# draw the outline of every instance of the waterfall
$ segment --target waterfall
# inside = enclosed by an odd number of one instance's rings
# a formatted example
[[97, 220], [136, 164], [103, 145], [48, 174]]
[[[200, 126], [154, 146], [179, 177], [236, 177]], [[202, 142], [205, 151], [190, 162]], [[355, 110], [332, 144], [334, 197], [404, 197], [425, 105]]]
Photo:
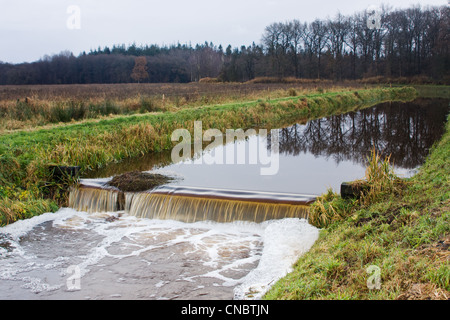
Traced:
[[113, 212], [123, 210], [122, 200], [123, 194], [117, 190], [87, 186], [79, 186], [71, 188], [69, 198], [69, 207], [79, 211], [84, 211], [89, 213], [98, 212]]
[[206, 221], [207, 220], [219, 222], [245, 221], [260, 222], [268, 220], [288, 218], [307, 218], [309, 210], [309, 204], [315, 200], [314, 196], [304, 195], [232, 190], [211, 189], [207, 188], [173, 187], [164, 186], [151, 191], [135, 193], [124, 193], [116, 189], [79, 185], [70, 192], [69, 207], [80, 211], [93, 212], [106, 212], [123, 211], [128, 214], [140, 218], [174, 220], [186, 222]]

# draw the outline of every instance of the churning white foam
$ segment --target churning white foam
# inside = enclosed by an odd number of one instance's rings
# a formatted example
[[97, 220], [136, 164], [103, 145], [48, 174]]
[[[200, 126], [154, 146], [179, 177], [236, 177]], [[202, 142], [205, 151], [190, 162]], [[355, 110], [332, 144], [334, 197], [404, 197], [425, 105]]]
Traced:
[[318, 238], [319, 233], [318, 229], [312, 226], [305, 219], [283, 219], [269, 222], [265, 230], [263, 238], [264, 243], [263, 252], [258, 267], [250, 272], [245, 278], [242, 284], [235, 288], [235, 299], [260, 299], [274, 283], [292, 270], [292, 266], [301, 255], [307, 252]]
[[[167, 260], [173, 250], [184, 249], [175, 254], [183, 256], [186, 261], [195, 261], [204, 268], [190, 271], [170, 279], [162, 279], [155, 284], [156, 290], [173, 281], [183, 281], [194, 282], [201, 278], [214, 278], [219, 286], [235, 287], [234, 299], [258, 299], [267, 291], [274, 282], [288, 273], [299, 256], [309, 250], [318, 237], [318, 230], [301, 219], [287, 219], [266, 221], [262, 223], [236, 221], [229, 223], [221, 223], [206, 221], [191, 223], [169, 220], [141, 219], [121, 213], [106, 213], [90, 214], [64, 208], [55, 213], [48, 213], [26, 220], [16, 222], [0, 229], [10, 242], [13, 250], [1, 249], [0, 254], [0, 266], [4, 267], [0, 280], [19, 280], [26, 284], [22, 287], [34, 292], [45, 291], [55, 291], [65, 286], [57, 283], [49, 283], [35, 275], [48, 273], [60, 269], [63, 277], [66, 266], [76, 262], [83, 278], [93, 268], [101, 267], [107, 269], [108, 265], [103, 266], [106, 258], [113, 261], [119, 261], [126, 258], [135, 258], [152, 266], [153, 262], [150, 258], [155, 251], [167, 252]], [[56, 232], [51, 230], [70, 230], [68, 234], [64, 233], [65, 241], [76, 244], [67, 257], [63, 254], [67, 251], [55, 249], [57, 253], [53, 256], [47, 251], [43, 252], [47, 258], [44, 262], [35, 257], [43, 253], [39, 246], [22, 247], [21, 237], [29, 235], [40, 237], [38, 241], [46, 241], [47, 233]], [[22, 258], [23, 263], [8, 263], [10, 256]], [[44, 223], [51, 223], [51, 228], [43, 231], [37, 227]], [[54, 245], [59, 246], [67, 245], [56, 241]], [[30, 273], [34, 278], [28, 279]]]
[[0, 227], [0, 232], [8, 235], [16, 241], [21, 237], [26, 235], [28, 233], [34, 228], [39, 225], [46, 222], [58, 220], [63, 220], [72, 216], [77, 212], [71, 209], [61, 209], [56, 213], [45, 213], [41, 215], [30, 218], [31, 219], [20, 220], [1, 228]]

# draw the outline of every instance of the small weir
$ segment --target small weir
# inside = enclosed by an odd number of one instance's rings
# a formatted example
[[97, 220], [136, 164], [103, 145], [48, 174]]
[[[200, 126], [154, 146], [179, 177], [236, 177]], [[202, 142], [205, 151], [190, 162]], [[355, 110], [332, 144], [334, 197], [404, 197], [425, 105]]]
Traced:
[[79, 187], [75, 187], [70, 191], [69, 200], [69, 207], [78, 211], [82, 211], [90, 213], [101, 212], [114, 212], [123, 210], [125, 202], [118, 199], [123, 197], [123, 193], [117, 190], [87, 186], [81, 186]]
[[69, 207], [79, 211], [92, 212], [107, 212], [124, 211], [128, 214], [140, 218], [167, 220], [175, 220], [185, 222], [209, 221], [222, 222], [244, 221], [259, 222], [276, 219], [291, 218], [307, 218], [309, 205], [315, 200], [315, 196], [294, 194], [236, 190], [201, 188], [174, 186], [164, 186], [150, 191], [134, 193], [124, 193], [114, 188], [102, 186], [84, 185], [82, 183], [71, 191], [69, 201]]

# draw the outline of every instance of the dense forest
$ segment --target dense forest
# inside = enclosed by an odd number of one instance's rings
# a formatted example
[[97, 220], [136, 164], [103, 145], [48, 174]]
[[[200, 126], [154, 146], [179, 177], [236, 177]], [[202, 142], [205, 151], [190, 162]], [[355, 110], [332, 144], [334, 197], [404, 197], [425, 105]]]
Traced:
[[402, 77], [423, 76], [448, 82], [450, 77], [450, 10], [448, 6], [423, 8], [418, 5], [407, 9], [391, 9], [384, 7], [376, 14], [366, 11], [347, 16], [339, 14], [332, 18], [305, 23], [297, 20], [275, 23], [266, 27], [259, 42], [238, 48], [218, 46], [207, 42], [195, 45], [180, 44], [168, 46], [148, 45], [117, 45], [101, 48], [75, 56], [70, 52], [63, 52], [57, 55], [45, 57], [36, 62], [16, 64], [0, 63], [0, 84], [74, 84], [148, 82], [152, 83], [171, 82], [185, 83], [207, 78], [216, 78], [221, 81], [247, 81], [259, 77], [324, 79], [337, 80], [376, 77]]

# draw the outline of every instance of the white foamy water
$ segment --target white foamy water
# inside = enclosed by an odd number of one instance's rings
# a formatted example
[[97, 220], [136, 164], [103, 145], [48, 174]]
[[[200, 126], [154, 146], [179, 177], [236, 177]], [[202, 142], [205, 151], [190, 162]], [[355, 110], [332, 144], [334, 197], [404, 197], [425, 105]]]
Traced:
[[302, 219], [288, 219], [267, 221], [262, 223], [241, 222], [225, 223], [208, 222], [184, 223], [180, 221], [140, 219], [126, 215], [122, 212], [90, 214], [64, 208], [53, 214], [49, 213], [28, 220], [20, 221], [0, 229], [0, 299], [234, 299], [258, 299], [275, 281], [289, 272], [296, 259], [310, 248], [318, 236], [318, 230]]

